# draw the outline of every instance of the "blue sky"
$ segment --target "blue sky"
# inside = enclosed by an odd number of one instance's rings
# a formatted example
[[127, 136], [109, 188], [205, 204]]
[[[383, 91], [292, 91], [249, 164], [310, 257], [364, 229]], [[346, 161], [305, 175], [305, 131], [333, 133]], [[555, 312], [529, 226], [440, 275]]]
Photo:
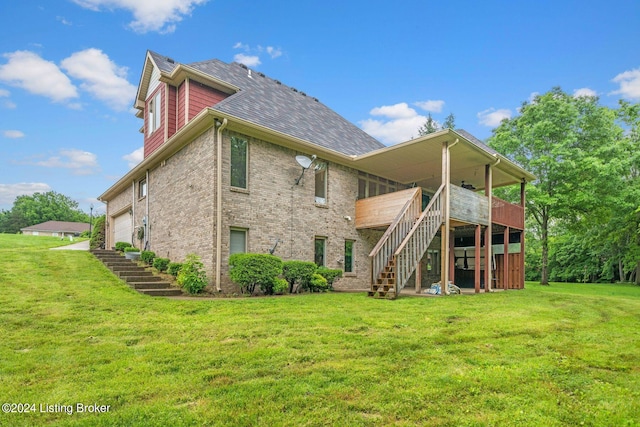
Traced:
[[568, 93], [598, 95], [603, 105], [615, 107], [621, 98], [640, 103], [640, 2], [635, 1], [426, 1], [384, 1], [92, 0], [22, 0], [1, 2], [0, 11], [0, 209], [10, 209], [17, 195], [53, 190], [75, 199], [86, 212], [91, 202], [99, 213], [105, 208], [95, 199], [140, 159], [142, 121], [134, 116], [132, 106], [147, 48], [185, 63], [217, 58], [226, 62], [239, 61], [316, 98], [388, 145], [414, 137], [429, 112], [440, 122], [452, 111], [458, 126], [485, 140], [502, 118], [515, 116], [521, 103], [558, 85]]

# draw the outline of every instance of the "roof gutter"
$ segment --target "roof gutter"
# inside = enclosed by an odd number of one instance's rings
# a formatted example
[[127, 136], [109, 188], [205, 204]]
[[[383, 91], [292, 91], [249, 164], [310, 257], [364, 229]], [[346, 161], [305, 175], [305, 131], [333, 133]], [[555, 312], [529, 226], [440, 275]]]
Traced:
[[216, 140], [217, 148], [216, 171], [216, 225], [215, 229], [216, 235], [216, 288], [218, 292], [222, 291], [220, 283], [221, 279], [221, 262], [222, 240], [222, 234], [221, 230], [222, 222], [222, 131], [228, 126], [228, 119], [224, 118], [221, 125], [217, 127]]

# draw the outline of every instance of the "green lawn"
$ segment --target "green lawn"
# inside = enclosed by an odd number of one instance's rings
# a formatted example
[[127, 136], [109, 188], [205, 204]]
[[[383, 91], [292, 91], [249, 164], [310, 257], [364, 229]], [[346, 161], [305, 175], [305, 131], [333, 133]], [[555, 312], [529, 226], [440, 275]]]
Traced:
[[[0, 413], [0, 425], [172, 426], [209, 425], [371, 426], [458, 425], [623, 426], [640, 424], [640, 286], [555, 284], [547, 288], [528, 283], [525, 291], [433, 298], [400, 298], [394, 301], [370, 299], [363, 294], [330, 293], [287, 297], [199, 300], [176, 300], [146, 297], [127, 288], [86, 251], [50, 251], [51, 242], [45, 238], [0, 235], [0, 402], [35, 404], [36, 413]], [[77, 403], [110, 405], [108, 413], [76, 413]], [[73, 405], [73, 414], [40, 411], [40, 405]]]

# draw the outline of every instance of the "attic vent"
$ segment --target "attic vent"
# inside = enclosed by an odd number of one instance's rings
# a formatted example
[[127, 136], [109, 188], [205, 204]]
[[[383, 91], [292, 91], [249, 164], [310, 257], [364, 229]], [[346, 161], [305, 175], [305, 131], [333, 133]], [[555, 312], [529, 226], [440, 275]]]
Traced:
[[306, 93], [302, 92], [299, 92], [301, 95], [306, 97], [307, 96]]
[[282, 83], [278, 80], [274, 80], [276, 84], [281, 85]]
[[258, 73], [261, 77], [265, 77], [265, 74], [260, 72]]
[[176, 63], [175, 62], [172, 58], [167, 57], [166, 59], [167, 61], [168, 62], [172, 64]]
[[239, 66], [245, 69], [249, 69], [248, 68], [245, 64], [238, 63]]
[[298, 92], [299, 91], [295, 88], [291, 88], [294, 92]]
[[319, 102], [318, 98], [313, 97], [315, 98], [312, 99], [316, 102]]

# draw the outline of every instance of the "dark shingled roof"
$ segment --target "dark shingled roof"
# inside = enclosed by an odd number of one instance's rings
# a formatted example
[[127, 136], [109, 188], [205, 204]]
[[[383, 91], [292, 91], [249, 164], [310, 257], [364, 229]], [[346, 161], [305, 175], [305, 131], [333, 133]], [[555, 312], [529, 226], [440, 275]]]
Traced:
[[20, 230], [23, 231], [56, 232], [68, 232], [79, 233], [89, 230], [89, 223], [72, 222], [58, 221], [48, 221], [43, 223], [42, 223], [23, 228]]
[[[264, 127], [304, 140], [328, 149], [349, 155], [360, 155], [384, 147], [380, 142], [314, 98], [272, 79], [257, 71], [249, 69], [237, 63], [228, 64], [216, 59], [188, 64], [192, 68], [238, 87], [240, 91], [211, 107], [215, 110], [232, 115]], [[176, 66], [167, 58], [152, 52], [151, 54], [158, 67], [163, 71], [170, 72]]]
[[482, 141], [466, 131], [462, 129], [455, 129], [455, 132], [462, 136], [471, 142], [478, 147], [492, 155], [500, 154], [495, 150], [487, 145]]

